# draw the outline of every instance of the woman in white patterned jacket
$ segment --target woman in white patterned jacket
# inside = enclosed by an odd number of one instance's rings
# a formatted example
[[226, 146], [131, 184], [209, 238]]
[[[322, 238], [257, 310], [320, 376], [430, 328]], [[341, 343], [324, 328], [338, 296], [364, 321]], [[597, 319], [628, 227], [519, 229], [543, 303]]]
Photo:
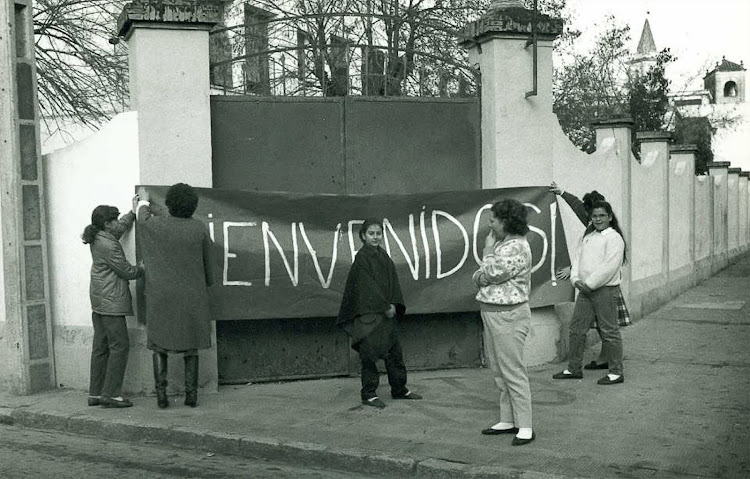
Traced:
[[485, 241], [482, 264], [473, 276], [473, 282], [479, 289], [476, 298], [479, 303], [484, 329], [485, 354], [496, 383], [500, 391], [500, 421], [481, 432], [486, 435], [515, 434], [511, 445], [518, 446], [528, 444], [536, 438], [532, 428], [532, 412], [530, 387], [523, 355], [525, 343], [530, 330], [531, 315], [528, 303], [531, 284], [532, 257], [530, 247], [525, 236], [529, 232], [526, 207], [516, 200], [505, 199], [492, 205], [489, 224], [490, 232]]

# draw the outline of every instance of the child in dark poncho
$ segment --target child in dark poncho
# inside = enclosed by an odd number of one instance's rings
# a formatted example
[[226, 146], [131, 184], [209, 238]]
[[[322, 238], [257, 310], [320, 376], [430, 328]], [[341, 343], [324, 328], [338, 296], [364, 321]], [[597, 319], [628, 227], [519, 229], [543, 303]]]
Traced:
[[367, 219], [358, 233], [364, 245], [357, 253], [348, 276], [337, 322], [352, 338], [352, 348], [359, 352], [361, 363], [361, 398], [364, 405], [385, 408], [385, 403], [376, 395], [379, 382], [379, 374], [376, 363], [379, 358], [384, 360], [391, 389], [391, 394], [394, 399], [422, 399], [419, 395], [409, 391], [406, 386], [407, 374], [397, 330], [397, 321], [405, 314], [405, 307], [398, 277], [392, 260], [380, 246], [383, 236], [383, 225], [379, 219]]

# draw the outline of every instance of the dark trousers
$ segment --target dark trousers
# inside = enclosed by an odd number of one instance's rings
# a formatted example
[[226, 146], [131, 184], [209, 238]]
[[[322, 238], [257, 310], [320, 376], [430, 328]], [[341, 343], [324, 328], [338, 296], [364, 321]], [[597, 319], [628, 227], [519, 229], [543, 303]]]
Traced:
[[89, 396], [117, 397], [121, 396], [122, 385], [127, 364], [129, 351], [129, 339], [126, 321], [124, 316], [107, 316], [92, 312], [92, 319], [94, 330], [93, 346], [91, 355]]
[[384, 360], [392, 396], [396, 397], [405, 395], [408, 391], [406, 387], [407, 373], [403, 357], [402, 349], [398, 337], [395, 319], [384, 319], [381, 324], [366, 337], [359, 342], [356, 348], [359, 353], [361, 362], [361, 398], [365, 400], [376, 397], [380, 374], [376, 363], [379, 358]]
[[580, 293], [577, 298], [570, 328], [570, 347], [568, 369], [572, 373], [576, 374], [581, 372], [583, 352], [585, 348], [587, 332], [596, 318], [602, 339], [602, 347], [606, 352], [610, 374], [623, 374], [622, 356], [623, 352], [622, 341], [619, 329], [617, 307], [617, 300], [618, 286], [605, 286], [594, 291], [588, 295]]

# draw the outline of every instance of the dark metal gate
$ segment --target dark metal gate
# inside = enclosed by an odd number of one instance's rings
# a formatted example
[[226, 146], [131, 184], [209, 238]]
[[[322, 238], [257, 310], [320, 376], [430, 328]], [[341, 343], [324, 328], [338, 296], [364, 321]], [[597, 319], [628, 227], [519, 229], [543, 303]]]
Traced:
[[[409, 193], [450, 190], [477, 189], [481, 187], [480, 119], [479, 98], [444, 99], [361, 97], [308, 97], [278, 98], [243, 96], [213, 96], [211, 100], [212, 118], [213, 181], [215, 188], [325, 193]], [[219, 380], [223, 383], [345, 375], [358, 371], [358, 364], [353, 362], [347, 336], [335, 326], [335, 318], [291, 318], [283, 320], [255, 320], [249, 310], [247, 319], [242, 321], [217, 321]], [[476, 313], [408, 316], [400, 328], [407, 366], [412, 369], [478, 366], [481, 326]]]

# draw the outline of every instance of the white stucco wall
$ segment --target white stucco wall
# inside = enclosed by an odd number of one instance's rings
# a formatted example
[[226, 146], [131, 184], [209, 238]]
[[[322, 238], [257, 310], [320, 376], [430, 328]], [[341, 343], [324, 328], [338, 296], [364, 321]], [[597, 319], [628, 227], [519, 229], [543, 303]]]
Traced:
[[[91, 325], [88, 293], [91, 259], [88, 246], [82, 244], [81, 235], [84, 227], [90, 223], [92, 210], [101, 203], [118, 207], [122, 215], [131, 209], [130, 201], [134, 193], [134, 187], [138, 182], [137, 120], [134, 111], [119, 115], [95, 134], [72, 146], [58, 150], [42, 158], [45, 171], [48, 226], [52, 308], [56, 325]], [[126, 252], [131, 263], [135, 261], [134, 250], [127, 247]], [[132, 244], [132, 239], [124, 242]]]
[[[598, 149], [592, 154], [586, 154], [572, 144], [557, 123], [553, 132], [553, 180], [562, 188], [580, 198], [586, 193], [595, 190], [601, 193], [611, 203], [627, 237], [629, 221], [623, 211], [623, 170], [630, 160], [630, 147], [627, 140], [622, 137], [623, 130], [612, 128], [597, 129], [597, 139]], [[558, 197], [558, 205], [566, 236], [569, 252], [572, 258], [576, 253], [578, 245], [585, 228], [564, 201]]]
[[694, 253], [696, 261], [705, 259], [711, 256], [713, 249], [713, 185], [712, 179], [707, 175], [700, 175], [695, 177], [695, 200], [694, 223], [695, 227], [694, 238]]
[[690, 153], [672, 153], [669, 162], [669, 268], [671, 272], [692, 264], [691, 252], [693, 244], [693, 224], [694, 162], [694, 155]]
[[[93, 333], [91, 322], [91, 310], [88, 292], [91, 261], [89, 247], [83, 244], [80, 237], [85, 226], [90, 223], [92, 209], [101, 204], [117, 206], [122, 214], [130, 210], [132, 196], [139, 177], [137, 116], [135, 112], [119, 114], [95, 134], [72, 146], [58, 150], [43, 157], [48, 218], [47, 229], [49, 245], [50, 295], [54, 336], [57, 383], [67, 387], [87, 389], [89, 358]], [[133, 230], [123, 238], [126, 255], [131, 262], [135, 262]], [[126, 378], [126, 388], [134, 368], [132, 360]], [[138, 329], [134, 318], [128, 318], [128, 327]], [[131, 357], [134, 350], [131, 337]]]

